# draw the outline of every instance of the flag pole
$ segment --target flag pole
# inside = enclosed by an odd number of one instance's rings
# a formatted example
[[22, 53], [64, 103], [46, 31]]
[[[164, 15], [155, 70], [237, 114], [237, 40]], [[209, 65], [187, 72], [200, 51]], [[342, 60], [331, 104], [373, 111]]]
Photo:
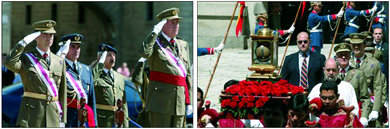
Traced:
[[[376, 11], [372, 12], [370, 20], [370, 23], [368, 32], [372, 31], [371, 30], [372, 25], [373, 25], [374, 18], [375, 14], [374, 16], [375, 12]], [[376, 6], [377, 3], [375, 2], [374, 6]]]
[[[290, 32], [288, 41], [286, 45], [286, 46], [282, 60], [280, 68], [278, 71], [278, 74], [276, 75], [280, 75], [281, 70], [283, 66], [284, 61], [288, 47], [291, 39], [292, 33], [291, 34]], [[302, 5], [302, 3], [301, 1], [298, 9], [298, 10], [296, 14], [295, 19], [293, 23], [293, 26], [295, 26], [298, 15]]]
[[[334, 41], [335, 42], [338, 31], [339, 26], [341, 21], [341, 19], [344, 15], [344, 14], [343, 12], [343, 16], [339, 18], [338, 19], [337, 25], [335, 33], [333, 37], [332, 44], [328, 57], [328, 60], [331, 56], [334, 45]], [[342, 7], [344, 11], [345, 7], [345, 3], [343, 3], [343, 7]]]
[[[211, 75], [207, 86], [206, 89], [203, 99], [204, 100], [206, 99], [208, 92], [209, 89], [214, 75], [219, 62], [220, 56], [221, 58], [222, 51], [218, 53], [218, 56], [215, 64]], [[225, 35], [224, 39], [222, 43], [225, 44], [226, 40], [227, 37], [232, 23], [234, 17], [238, 4], [238, 3], [237, 1], [232, 15], [230, 21], [229, 25], [225, 34]], [[203, 100], [202, 104], [203, 106], [203, 102], [204, 102]]]

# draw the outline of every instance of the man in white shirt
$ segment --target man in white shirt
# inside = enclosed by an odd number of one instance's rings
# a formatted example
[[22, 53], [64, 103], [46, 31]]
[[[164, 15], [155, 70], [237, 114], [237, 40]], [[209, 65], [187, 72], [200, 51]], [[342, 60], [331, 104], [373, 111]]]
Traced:
[[[355, 107], [352, 112], [358, 116], [358, 104], [355, 92], [353, 87], [350, 83], [343, 81], [341, 81], [341, 82], [338, 86], [339, 93], [340, 95], [339, 99], [343, 99], [345, 103], [345, 106], [351, 106], [353, 105]], [[325, 77], [324, 79], [329, 80], [334, 80], [338, 79], [339, 66], [333, 58], [329, 58], [331, 59], [326, 60], [324, 69]], [[318, 83], [320, 84], [315, 85], [313, 89], [311, 91], [308, 96], [308, 100], [310, 101], [315, 98], [320, 96], [320, 88], [322, 84], [323, 83]]]

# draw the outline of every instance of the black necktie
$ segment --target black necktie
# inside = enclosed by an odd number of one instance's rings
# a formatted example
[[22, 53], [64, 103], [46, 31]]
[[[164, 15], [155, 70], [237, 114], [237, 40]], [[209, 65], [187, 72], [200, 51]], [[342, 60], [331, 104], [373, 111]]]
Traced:
[[73, 64], [74, 72], [78, 74], [77, 67], [76, 68], [76, 63], [74, 62]]
[[111, 72], [109, 71], [108, 70], [108, 75], [114, 83], [114, 79], [112, 75], [111, 77]]

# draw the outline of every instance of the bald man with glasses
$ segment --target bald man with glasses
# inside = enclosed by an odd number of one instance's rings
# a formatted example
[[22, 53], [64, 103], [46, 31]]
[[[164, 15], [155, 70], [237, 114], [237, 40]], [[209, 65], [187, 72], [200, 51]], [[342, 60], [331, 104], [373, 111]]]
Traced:
[[282, 69], [281, 74], [282, 78], [286, 80], [291, 84], [298, 86], [306, 87], [309, 93], [313, 87], [318, 83], [323, 80], [324, 76], [324, 75], [322, 71], [323, 66], [324, 68], [325, 56], [319, 53], [315, 52], [309, 51], [310, 42], [310, 38], [308, 33], [306, 32], [300, 32], [297, 36], [297, 45], [299, 49], [299, 51], [295, 53], [288, 55], [285, 59]]

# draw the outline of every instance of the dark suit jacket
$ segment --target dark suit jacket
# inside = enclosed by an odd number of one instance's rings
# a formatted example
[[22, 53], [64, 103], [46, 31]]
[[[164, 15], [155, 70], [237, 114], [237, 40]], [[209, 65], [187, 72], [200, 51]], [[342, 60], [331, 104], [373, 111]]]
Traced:
[[[309, 62], [308, 71], [308, 79], [309, 87], [308, 91], [310, 92], [313, 87], [318, 83], [323, 80], [324, 76], [323, 69], [325, 60], [325, 56], [316, 52], [310, 52]], [[281, 73], [282, 78], [286, 80], [291, 84], [294, 85], [299, 86], [300, 82], [300, 77], [299, 62], [299, 52], [297, 52], [287, 56], [285, 59]]]

